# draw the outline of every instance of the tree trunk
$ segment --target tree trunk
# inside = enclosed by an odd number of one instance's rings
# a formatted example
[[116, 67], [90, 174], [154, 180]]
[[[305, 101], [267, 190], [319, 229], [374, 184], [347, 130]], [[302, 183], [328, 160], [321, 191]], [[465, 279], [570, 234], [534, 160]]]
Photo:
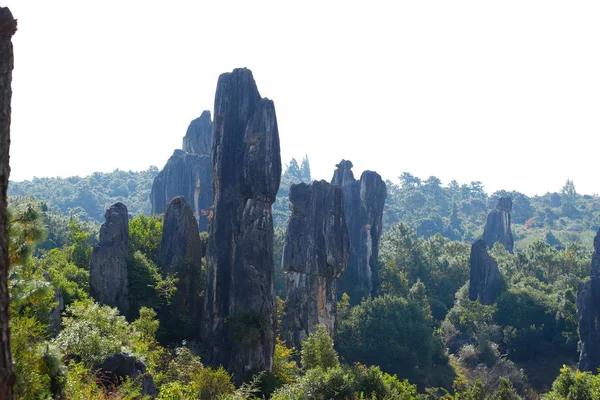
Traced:
[[15, 377], [10, 345], [9, 318], [9, 296], [7, 283], [9, 263], [6, 233], [7, 233], [7, 218], [6, 214], [7, 202], [7, 189], [10, 170], [9, 163], [10, 130], [11, 116], [11, 97], [12, 93], [11, 86], [13, 63], [13, 49], [11, 39], [17, 28], [17, 23], [9, 9], [4, 7], [0, 7], [0, 400], [13, 400], [13, 388]]

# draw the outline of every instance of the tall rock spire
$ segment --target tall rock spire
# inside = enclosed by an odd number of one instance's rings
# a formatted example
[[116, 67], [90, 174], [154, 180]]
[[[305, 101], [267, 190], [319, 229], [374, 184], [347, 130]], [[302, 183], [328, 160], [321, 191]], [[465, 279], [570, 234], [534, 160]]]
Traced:
[[93, 298], [100, 303], [119, 308], [122, 315], [129, 315], [129, 288], [127, 261], [129, 241], [128, 209], [123, 203], [116, 203], [105, 211], [105, 223], [100, 227], [99, 242], [94, 246], [90, 262], [90, 291]]
[[473, 301], [478, 300], [483, 304], [493, 304], [496, 300], [502, 289], [502, 278], [497, 264], [493, 257], [489, 255], [489, 249], [493, 247], [496, 242], [501, 243], [509, 252], [513, 253], [514, 242], [513, 235], [511, 231], [511, 222], [512, 200], [510, 197], [501, 197], [498, 202], [495, 210], [491, 211], [488, 215], [482, 238], [474, 242], [471, 249], [470, 260], [470, 275], [469, 298]]
[[219, 76], [214, 106], [215, 122], [212, 149], [214, 212], [210, 226], [207, 253], [207, 285], [205, 293], [202, 336], [209, 351], [213, 364], [221, 365], [234, 374], [234, 380], [239, 383], [252, 371], [271, 370], [273, 361], [275, 318], [276, 310], [273, 283], [274, 276], [273, 253], [273, 228], [271, 207], [279, 187], [281, 174], [280, 146], [274, 102], [260, 96], [251, 71], [244, 68]]
[[345, 272], [349, 246], [349, 239], [344, 214], [342, 192], [338, 186], [333, 186], [324, 181], [314, 181], [310, 185], [303, 183], [292, 185], [289, 196], [292, 207], [292, 214], [288, 221], [283, 254], [283, 267], [286, 271], [287, 289], [286, 307], [281, 329], [282, 338], [298, 350], [309, 334], [315, 332], [317, 324], [324, 324], [333, 338], [336, 320], [336, 280]]
[[364, 171], [358, 181], [354, 177], [352, 170], [353, 164], [348, 160], [342, 160], [337, 166], [331, 184], [341, 187], [344, 199], [344, 212], [350, 240], [350, 249], [348, 263], [346, 271], [338, 281], [337, 286], [338, 295], [346, 292], [354, 302], [360, 301], [362, 297], [371, 294], [376, 287], [378, 280], [376, 265], [378, 258], [380, 237], [382, 233], [382, 217], [387, 191], [385, 183], [377, 173], [372, 171]]

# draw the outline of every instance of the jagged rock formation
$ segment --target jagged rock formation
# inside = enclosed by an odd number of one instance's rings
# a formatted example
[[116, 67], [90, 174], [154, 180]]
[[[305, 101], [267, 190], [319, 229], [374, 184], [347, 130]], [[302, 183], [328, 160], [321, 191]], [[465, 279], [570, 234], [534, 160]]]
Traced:
[[211, 152], [213, 123], [212, 123], [210, 111], [205, 110], [199, 118], [193, 120], [188, 127], [186, 134], [183, 139], [182, 148], [184, 152], [206, 156], [210, 156]]
[[157, 214], [164, 213], [172, 197], [183, 196], [192, 207], [200, 231], [208, 231], [208, 218], [213, 199], [212, 186], [212, 166], [210, 153], [213, 127], [211, 120], [211, 115], [209, 111], [204, 111], [201, 116], [190, 123], [186, 135], [183, 139], [183, 150], [175, 150], [162, 171], [155, 177], [151, 191], [152, 213]]
[[183, 197], [175, 197], [170, 202], [165, 213], [162, 238], [160, 245], [160, 257], [163, 276], [168, 274], [176, 275], [178, 279], [177, 290], [171, 305], [160, 312], [161, 327], [166, 328], [171, 332], [180, 331], [182, 337], [170, 338], [173, 342], [185, 339], [191, 340], [190, 334], [196, 330], [201, 312], [199, 286], [202, 262], [202, 246], [197, 227], [197, 223], [191, 208]]
[[338, 186], [333, 186], [324, 181], [315, 181], [310, 185], [303, 183], [291, 185], [289, 198], [291, 203], [292, 214], [289, 219], [285, 240], [283, 258], [283, 267], [287, 272], [286, 280], [287, 286], [286, 313], [283, 319], [281, 330], [282, 338], [289, 344], [298, 349], [309, 334], [315, 331], [318, 324], [324, 324], [332, 338], [335, 330], [336, 310], [336, 280], [345, 272], [349, 249], [349, 239], [344, 215], [342, 191]]
[[579, 284], [577, 292], [577, 313], [579, 321], [579, 333], [581, 344], [581, 349], [579, 363], [579, 369], [582, 371], [590, 371], [596, 374], [598, 366], [600, 367], [600, 263], [600, 230], [594, 240], [594, 252], [592, 256], [591, 271], [591, 276], [590, 280]]
[[376, 265], [378, 258], [380, 236], [382, 232], [382, 217], [387, 191], [385, 183], [377, 173], [372, 171], [364, 171], [359, 181], [355, 180], [352, 170], [353, 164], [348, 160], [342, 160], [337, 166], [331, 183], [342, 188], [344, 200], [344, 212], [350, 239], [350, 250], [347, 268], [345, 274], [338, 280], [337, 287], [338, 296], [345, 292], [349, 294], [353, 302], [358, 302], [364, 296], [373, 292], [378, 283]]
[[100, 303], [117, 307], [123, 315], [128, 315], [129, 309], [128, 276], [127, 261], [129, 240], [128, 219], [128, 212], [126, 206], [121, 203], [116, 203], [106, 210], [105, 217], [105, 222], [100, 229], [99, 242], [94, 246], [90, 263], [90, 291], [93, 298]]
[[474, 301], [478, 299], [483, 304], [493, 304], [500, 292], [502, 282], [500, 272], [497, 264], [494, 258], [489, 255], [487, 244], [483, 239], [478, 239], [472, 246], [470, 256], [470, 277], [469, 296], [470, 300]]
[[108, 387], [114, 384], [118, 384], [127, 378], [135, 379], [141, 376], [142, 389], [141, 390], [141, 396], [149, 396], [153, 399], [157, 397], [158, 392], [152, 376], [146, 373], [147, 368], [144, 362], [137, 359], [134, 355], [126, 353], [120, 353], [108, 356], [99, 369], [98, 373], [100, 380]]
[[473, 243], [470, 256], [470, 277], [469, 296], [470, 300], [474, 301], [478, 299], [483, 304], [493, 304], [496, 300], [502, 289], [503, 281], [496, 262], [494, 258], [490, 256], [488, 250], [493, 247], [496, 242], [500, 242], [509, 252], [513, 253], [514, 241], [511, 228], [512, 199], [509, 197], [501, 197], [498, 202], [495, 210], [491, 211], [488, 215], [482, 238]]
[[212, 148], [214, 203], [214, 214], [210, 225], [207, 255], [207, 284], [204, 301], [204, 314], [202, 335], [214, 364], [220, 364], [234, 374], [234, 380], [239, 383], [251, 371], [272, 369], [274, 346], [275, 310], [273, 252], [273, 228], [271, 207], [279, 187], [281, 174], [280, 146], [274, 102], [260, 96], [251, 71], [244, 68], [219, 76], [214, 106], [215, 124]]
[[513, 253], [514, 242], [513, 235], [511, 231], [511, 223], [512, 201], [511, 197], [503, 197], [499, 199], [496, 210], [491, 211], [488, 215], [486, 224], [484, 230], [483, 238], [490, 249], [496, 242], [500, 242], [509, 252]]

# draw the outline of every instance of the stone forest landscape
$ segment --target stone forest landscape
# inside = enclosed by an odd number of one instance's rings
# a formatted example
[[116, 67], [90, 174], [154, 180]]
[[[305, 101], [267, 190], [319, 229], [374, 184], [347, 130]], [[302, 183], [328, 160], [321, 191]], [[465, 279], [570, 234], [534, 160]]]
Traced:
[[[0, 346], [0, 399], [123, 399], [424, 400], [600, 399], [600, 195], [579, 193], [572, 178], [540, 195], [529, 195], [508, 187], [488, 193], [481, 181], [444, 183], [434, 175], [424, 178], [401, 171], [396, 181], [368, 168], [368, 160], [328, 159], [331, 179], [314, 179], [310, 158], [282, 160], [283, 144], [276, 109], [278, 99], [263, 97], [251, 68], [234, 68], [215, 77], [214, 103], [190, 122], [180, 145], [162, 165], [137, 172], [118, 170], [60, 177], [46, 177], [9, 181], [12, 75], [18, 48], [13, 49], [12, 35], [18, 35], [17, 22], [7, 7], [0, 7]], [[490, 157], [507, 158], [490, 150]]]

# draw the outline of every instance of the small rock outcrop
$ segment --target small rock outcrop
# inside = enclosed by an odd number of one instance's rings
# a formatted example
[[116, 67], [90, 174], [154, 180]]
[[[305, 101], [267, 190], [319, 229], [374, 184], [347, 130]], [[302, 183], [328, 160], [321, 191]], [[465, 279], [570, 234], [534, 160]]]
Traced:
[[600, 325], [598, 321], [600, 321], [600, 230], [594, 240], [594, 251], [592, 256], [591, 271], [591, 276], [590, 280], [579, 284], [577, 292], [577, 312], [579, 323], [579, 334], [581, 345], [581, 349], [579, 363], [579, 370], [584, 371], [589, 371], [596, 373], [600, 363]]
[[205, 291], [202, 336], [207, 347], [213, 364], [221, 365], [234, 374], [234, 382], [239, 383], [252, 372], [272, 369], [275, 338], [274, 334], [276, 309], [273, 282], [274, 277], [272, 205], [279, 187], [281, 175], [280, 144], [274, 103], [260, 95], [250, 70], [244, 68], [220, 75], [218, 82], [214, 105], [215, 123], [212, 150], [214, 202], [214, 212], [210, 226], [207, 253], [207, 286]]
[[151, 193], [152, 213], [157, 214], [164, 213], [172, 197], [183, 196], [190, 205], [194, 213], [200, 231], [208, 231], [208, 220], [213, 199], [212, 183], [211, 143], [213, 125], [211, 121], [211, 115], [209, 111], [204, 111], [201, 116], [190, 123], [186, 135], [183, 139], [183, 150], [175, 150], [165, 166], [154, 179]]
[[127, 262], [129, 239], [128, 210], [123, 203], [116, 203], [105, 212], [105, 223], [100, 227], [99, 241], [93, 248], [90, 264], [90, 291], [93, 298], [100, 303], [115, 307], [124, 315], [128, 315], [129, 311], [128, 275]]
[[501, 197], [499, 200], [495, 210], [491, 211], [488, 215], [486, 224], [484, 230], [483, 238], [490, 249], [496, 242], [500, 242], [509, 252], [513, 253], [514, 244], [514, 240], [511, 228], [512, 199], [509, 197]]
[[509, 252], [513, 253], [514, 241], [511, 226], [512, 198], [508, 197], [501, 197], [498, 202], [495, 210], [491, 211], [488, 215], [482, 238], [473, 243], [470, 256], [470, 277], [469, 296], [470, 300], [474, 301], [478, 299], [483, 304], [493, 304], [502, 290], [503, 280], [496, 262], [489, 252], [496, 242], [500, 242]]
[[353, 164], [348, 160], [342, 160], [336, 167], [331, 183], [342, 188], [344, 200], [344, 212], [350, 240], [350, 246], [349, 257], [346, 271], [338, 281], [337, 286], [338, 298], [344, 292], [348, 294], [353, 302], [358, 302], [363, 297], [373, 292], [376, 288], [378, 280], [376, 265], [378, 258], [380, 237], [382, 233], [382, 222], [383, 210], [387, 193], [386, 184], [376, 172], [370, 171], [364, 171], [358, 181], [354, 177], [352, 170]]
[[483, 239], [478, 239], [472, 246], [470, 256], [470, 274], [469, 297], [472, 301], [478, 300], [483, 304], [493, 304], [500, 292], [502, 283], [501, 275], [497, 264], [495, 260], [488, 252], [488, 247], [486, 243]]
[[114, 384], [119, 384], [126, 378], [134, 379], [141, 378], [142, 387], [141, 396], [148, 396], [153, 399], [157, 397], [158, 391], [151, 375], [146, 373], [147, 368], [144, 362], [137, 359], [134, 355], [126, 353], [119, 353], [107, 357], [99, 369], [98, 375], [107, 388]]
[[169, 274], [178, 277], [177, 290], [171, 304], [159, 313], [161, 326], [172, 332], [181, 332], [182, 337], [170, 338], [173, 342], [185, 339], [191, 340], [197, 338], [192, 336], [197, 327], [201, 311], [199, 303], [200, 299], [199, 287], [202, 264], [202, 246], [197, 227], [197, 223], [191, 208], [183, 197], [175, 197], [170, 202], [165, 213], [161, 243], [159, 252], [163, 277]]
[[324, 324], [332, 338], [335, 330], [336, 312], [336, 280], [345, 272], [349, 249], [349, 239], [344, 214], [342, 190], [337, 186], [333, 186], [324, 181], [315, 181], [311, 184], [299, 183], [291, 186], [289, 195], [292, 213], [288, 221], [283, 254], [283, 267], [286, 271], [287, 295], [285, 313], [280, 330], [284, 341], [298, 349], [309, 334], [315, 331], [318, 324]]

